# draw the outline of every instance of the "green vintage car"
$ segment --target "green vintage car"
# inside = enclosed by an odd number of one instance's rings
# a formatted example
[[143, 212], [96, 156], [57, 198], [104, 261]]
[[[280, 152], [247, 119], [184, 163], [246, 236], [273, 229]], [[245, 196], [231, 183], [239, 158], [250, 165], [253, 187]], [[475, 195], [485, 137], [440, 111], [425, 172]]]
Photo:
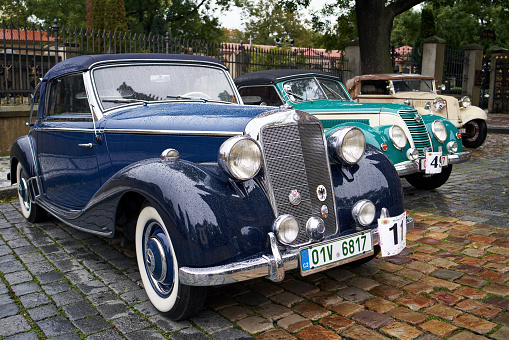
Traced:
[[461, 135], [456, 127], [445, 118], [435, 115], [420, 115], [415, 108], [401, 104], [385, 103], [357, 103], [353, 101], [338, 78], [322, 72], [310, 70], [293, 70], [271, 70], [249, 73], [236, 78], [235, 83], [245, 104], [250, 105], [259, 105], [280, 106], [285, 104], [312, 114], [319, 118], [326, 130], [326, 139], [338, 128], [345, 126], [356, 126], [362, 130], [367, 142], [382, 150], [392, 162], [401, 177], [405, 177], [410, 184], [419, 189], [434, 189], [446, 183], [451, 173], [453, 164], [469, 161], [471, 154], [463, 151]]

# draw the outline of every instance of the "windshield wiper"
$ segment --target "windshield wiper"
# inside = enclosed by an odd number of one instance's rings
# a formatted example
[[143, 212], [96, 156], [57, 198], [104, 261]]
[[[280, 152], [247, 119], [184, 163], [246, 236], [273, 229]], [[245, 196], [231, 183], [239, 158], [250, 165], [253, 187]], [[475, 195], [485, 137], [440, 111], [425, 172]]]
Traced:
[[122, 103], [142, 103], [146, 106], [148, 103], [148, 101], [139, 99], [128, 99], [124, 98], [110, 99], [105, 98], [100, 100], [103, 102]]
[[202, 101], [205, 103], [209, 101], [210, 100], [205, 98], [199, 97], [191, 97], [176, 95], [167, 95], [166, 98], [169, 99], [185, 100], [189, 100]]
[[[322, 83], [321, 82], [321, 86], [322, 86], [330, 92], [336, 96], [340, 98], [339, 99], [343, 101], [344, 99], [341, 95], [326, 85]], [[335, 98], [333, 99], [338, 99], [336, 98]]]
[[305, 101], [306, 99], [299, 95], [298, 95], [291, 91], [286, 91], [287, 94], [295, 97], [300, 100]]

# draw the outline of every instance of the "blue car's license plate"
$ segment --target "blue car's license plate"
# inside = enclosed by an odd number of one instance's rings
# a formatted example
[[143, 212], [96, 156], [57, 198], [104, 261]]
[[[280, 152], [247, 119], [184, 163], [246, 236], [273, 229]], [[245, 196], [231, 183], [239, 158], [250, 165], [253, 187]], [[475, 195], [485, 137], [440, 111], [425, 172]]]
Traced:
[[371, 231], [365, 231], [334, 240], [308, 246], [301, 248], [299, 254], [300, 267], [302, 275], [308, 275], [318, 271], [326, 270], [328, 266], [332, 267], [341, 264], [337, 262], [345, 263], [353, 261], [358, 258], [367, 256], [373, 253], [373, 244]]

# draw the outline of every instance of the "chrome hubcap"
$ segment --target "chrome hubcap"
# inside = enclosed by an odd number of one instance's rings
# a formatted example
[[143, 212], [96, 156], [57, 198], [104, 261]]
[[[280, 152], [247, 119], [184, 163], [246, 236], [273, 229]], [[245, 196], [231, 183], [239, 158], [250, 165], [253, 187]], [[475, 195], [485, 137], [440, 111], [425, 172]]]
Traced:
[[24, 178], [21, 178], [18, 182], [18, 194], [21, 200], [23, 205], [26, 210], [29, 210], [30, 206], [30, 201], [29, 203], [27, 188], [27, 184]]

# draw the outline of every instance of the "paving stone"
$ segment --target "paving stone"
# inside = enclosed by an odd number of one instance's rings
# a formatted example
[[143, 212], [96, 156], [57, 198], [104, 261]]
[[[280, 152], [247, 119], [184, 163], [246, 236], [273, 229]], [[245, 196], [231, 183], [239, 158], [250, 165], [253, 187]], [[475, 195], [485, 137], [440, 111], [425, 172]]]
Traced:
[[321, 319], [320, 323], [330, 328], [337, 332], [341, 332], [354, 324], [355, 322], [349, 319], [339, 315], [331, 315], [333, 316], [328, 316]]
[[134, 314], [129, 314], [127, 316], [112, 320], [113, 325], [122, 333], [129, 333], [140, 330], [146, 328], [150, 326], [150, 324], [138, 315]]
[[382, 284], [398, 288], [401, 288], [409, 284], [413, 283], [413, 281], [404, 278], [400, 276], [389, 273], [382, 273], [375, 275], [375, 279]]
[[51, 302], [51, 299], [44, 293], [40, 292], [38, 293], [34, 293], [26, 295], [19, 297], [19, 299], [23, 306], [28, 309], [28, 308], [32, 308], [47, 304]]
[[258, 339], [261, 340], [288, 340], [297, 339], [292, 335], [287, 332], [287, 331], [280, 329], [271, 329], [259, 335], [258, 334]]
[[171, 334], [171, 338], [174, 340], [210, 340], [210, 337], [202, 332], [196, 329], [197, 328], [186, 328], [181, 330], [181, 331]]
[[197, 325], [208, 333], [211, 334], [228, 329], [233, 327], [232, 323], [216, 313], [208, 310], [205, 310], [190, 319]]
[[109, 286], [116, 294], [120, 294], [119, 295], [124, 293], [138, 290], [140, 287], [134, 282], [128, 279], [124, 280], [110, 284]]
[[380, 285], [370, 290], [370, 293], [376, 295], [380, 296], [389, 300], [393, 300], [397, 298], [403, 294], [403, 291], [400, 290], [396, 288], [384, 285]]
[[293, 314], [277, 321], [277, 325], [281, 328], [285, 329], [291, 333], [295, 333], [300, 331], [312, 325], [312, 323], [310, 320], [306, 319], [301, 316], [297, 314]]
[[297, 295], [305, 297], [312, 294], [319, 292], [319, 288], [309, 283], [303, 281], [297, 280], [289, 280], [291, 281], [284, 282], [281, 286], [291, 292]]
[[421, 328], [432, 333], [441, 337], [446, 337], [450, 335], [458, 329], [454, 326], [450, 324], [437, 320], [430, 320], [420, 325]]
[[53, 295], [71, 290], [71, 286], [65, 281], [58, 281], [56, 282], [51, 283], [42, 286], [43, 290], [49, 295]]
[[159, 313], [150, 317], [150, 322], [154, 323], [154, 324], [164, 332], [167, 333], [172, 333], [184, 329], [192, 327], [191, 323], [188, 321], [174, 321], [165, 316], [165, 315]]
[[296, 334], [296, 335], [299, 339], [308, 340], [329, 339], [333, 340], [337, 339], [341, 339], [341, 337], [330, 330], [324, 328], [318, 325], [314, 325], [312, 326], [307, 328], [303, 330]]
[[474, 299], [484, 299], [487, 295], [487, 294], [480, 290], [469, 287], [463, 287], [465, 286], [458, 288], [455, 292], [456, 294], [461, 295], [467, 298]]
[[499, 324], [506, 325], [504, 326], [509, 326], [509, 313], [507, 312], [505, 312], [501, 314], [496, 318], [493, 321]]
[[310, 300], [326, 308], [330, 308], [332, 306], [337, 304], [342, 301], [342, 299], [334, 293], [326, 291], [321, 291], [313, 295], [307, 296]]
[[380, 284], [376, 281], [368, 278], [356, 277], [355, 277], [350, 279], [346, 280], [346, 284], [366, 291], [370, 291], [372, 289]]
[[397, 303], [406, 306], [412, 310], [415, 311], [428, 307], [434, 304], [434, 303], [431, 299], [424, 297], [412, 294], [409, 294], [402, 297], [401, 297], [395, 301]]
[[118, 300], [111, 302], [107, 302], [96, 307], [99, 312], [103, 315], [106, 320], [111, 320], [119, 318], [124, 317], [130, 314], [131, 310], [123, 301]]
[[346, 300], [358, 303], [361, 303], [368, 299], [372, 298], [374, 296], [360, 289], [354, 287], [350, 287], [341, 290], [337, 292], [337, 295]]
[[138, 331], [126, 335], [126, 339], [139, 340], [137, 339], [152, 340], [156, 340], [161, 339], [163, 340], [167, 338], [163, 336], [163, 335], [156, 330], [154, 329], [146, 329]]
[[18, 297], [24, 295], [34, 293], [42, 290], [40, 286], [36, 283], [34, 282], [30, 282], [28, 283], [24, 283], [12, 286], [10, 287], [13, 291]]
[[273, 325], [271, 321], [257, 316], [250, 316], [236, 322], [238, 326], [243, 330], [248, 333], [252, 334], [264, 332], [268, 330], [273, 328]]
[[4, 340], [38, 340], [39, 338], [38, 334], [34, 331], [30, 331], [30, 332], [15, 334], [15, 335], [4, 338]]
[[304, 317], [312, 320], [315, 321], [331, 314], [331, 312], [324, 308], [312, 302], [306, 301], [303, 302], [293, 307], [294, 311], [300, 314]]
[[28, 310], [28, 312], [33, 321], [38, 321], [53, 317], [58, 315], [59, 313], [58, 309], [53, 305], [45, 305], [43, 306], [31, 309]]
[[440, 304], [436, 304], [434, 305], [429, 307], [424, 310], [424, 314], [425, 313], [438, 317], [438, 318], [446, 320], [451, 321], [455, 318], [463, 313], [459, 310]]
[[65, 317], [61, 316], [54, 317], [37, 322], [37, 324], [41, 329], [44, 334], [48, 337], [53, 337], [63, 335], [63, 334], [74, 333], [74, 328], [72, 324]]
[[346, 280], [355, 276], [356, 275], [349, 270], [348, 270], [343, 267], [337, 267], [330, 270], [327, 270], [326, 275], [338, 281]]
[[240, 295], [236, 296], [235, 299], [241, 303], [252, 307], [270, 303], [270, 300], [264, 296], [258, 293], [251, 292], [247, 292], [247, 293]]
[[69, 290], [64, 292], [53, 295], [52, 294], [52, 298], [55, 303], [58, 307], [69, 304], [84, 300], [83, 299], [83, 298], [77, 291], [73, 290]]
[[468, 331], [462, 331], [458, 333], [457, 333], [452, 336], [447, 339], [449, 340], [488, 340], [488, 338], [483, 336], [472, 333]]
[[499, 340], [504, 340], [509, 339], [509, 327], [502, 327], [492, 334], [491, 335], [492, 338]]
[[[244, 318], [248, 316], [253, 314], [253, 312], [247, 308], [241, 305], [237, 305], [235, 306], [230, 306], [222, 309], [218, 311], [222, 316], [231, 321], [236, 321]], [[263, 315], [263, 311], [269, 310], [274, 311], [275, 315], [275, 319], [278, 319], [278, 312], [275, 312], [273, 306], [276, 306], [286, 310], [291, 314], [291, 310], [285, 307], [279, 305], [273, 304], [268, 304], [258, 308], [257, 310], [261, 315], [267, 318], [269, 317]], [[272, 316], [270, 312], [266, 313]], [[274, 321], [274, 318], [268, 318]]]
[[496, 295], [507, 296], [509, 295], [509, 286], [502, 285], [494, 283], [483, 287], [483, 291], [487, 293], [491, 293]]
[[461, 310], [481, 317], [487, 319], [492, 319], [501, 313], [502, 313], [502, 309], [493, 306], [474, 300], [463, 300], [456, 305], [456, 309], [457, 308]]
[[12, 273], [8, 273], [4, 275], [4, 277], [8, 284], [13, 285], [25, 282], [29, 282], [33, 280], [33, 278], [31, 274], [27, 271], [25, 270], [21, 270], [23, 271], [19, 271]]
[[63, 306], [62, 308], [69, 319], [72, 321], [99, 314], [97, 310], [87, 302], [81, 301], [76, 303]]
[[41, 262], [25, 263], [26, 267], [31, 274], [37, 276], [41, 274], [47, 273], [55, 271], [55, 268], [50, 262], [46, 261], [39, 261]]
[[271, 295], [271, 299], [275, 302], [283, 305], [287, 307], [290, 307], [295, 304], [303, 300], [304, 299], [294, 294], [287, 292], [283, 292], [283, 293], [272, 296]]
[[5, 337], [10, 336], [14, 334], [26, 331], [31, 328], [29, 324], [22, 315], [15, 315], [6, 317], [1, 320], [2, 326], [0, 329], [0, 336]]
[[391, 310], [387, 313], [390, 316], [394, 318], [405, 322], [413, 325], [417, 325], [423, 322], [427, 319], [427, 315], [423, 313], [419, 313], [403, 307], [398, 307]]
[[351, 264], [348, 268], [354, 273], [355, 273], [361, 276], [367, 277], [371, 277], [375, 275], [381, 271], [377, 268], [369, 265], [370, 264], [365, 264], [358, 266]]
[[[262, 316], [272, 321], [281, 319], [292, 314], [293, 313], [292, 309], [283, 306], [278, 304], [271, 303], [269, 304], [265, 304], [254, 309], [258, 313]], [[231, 308], [240, 309], [240, 314], [238, 311], [235, 315], [237, 320], [243, 318], [238, 316], [247, 316], [251, 314], [251, 311], [247, 310], [243, 307], [239, 306], [232, 306]], [[224, 309], [220, 311], [223, 315], [228, 316], [225, 314], [230, 314], [232, 313]], [[232, 316], [228, 318], [232, 321]]]
[[385, 313], [394, 308], [398, 305], [392, 302], [379, 297], [374, 297], [374, 298], [367, 300], [363, 303], [364, 307], [365, 307], [379, 313]]
[[7, 303], [0, 305], [0, 319], [15, 315], [19, 312], [19, 308], [16, 304], [12, 302], [13, 303]]
[[463, 273], [452, 270], [443, 269], [439, 269], [430, 274], [432, 275], [431, 276], [441, 279], [449, 281], [453, 281], [463, 276], [465, 274]]
[[502, 308], [506, 310], [509, 310], [509, 299], [496, 296], [491, 296], [493, 297], [488, 298], [485, 302], [494, 306]]
[[263, 296], [268, 297], [277, 294], [281, 293], [285, 290], [279, 285], [278, 285], [264, 281], [256, 281], [251, 284], [250, 287], [253, 291], [263, 295]]
[[[111, 328], [112, 326], [105, 320], [101, 317], [97, 315], [73, 321], [73, 323], [83, 334], [87, 335], [95, 333]], [[118, 329], [122, 332], [124, 330]]]
[[87, 296], [88, 300], [93, 304], [91, 305], [97, 306], [106, 303], [111, 302], [115, 302], [119, 301], [118, 296], [113, 294], [109, 292], [103, 292], [99, 293], [90, 295]]
[[152, 316], [160, 313], [159, 312], [155, 307], [154, 307], [150, 301], [148, 301], [143, 303], [134, 305], [133, 308], [142, 313], [143, 315], [148, 316]]
[[488, 283], [488, 281], [487, 281], [475, 276], [463, 276], [455, 281], [456, 283], [476, 288], [480, 288]]
[[221, 340], [244, 340], [253, 339], [253, 337], [246, 333], [238, 329], [233, 328], [229, 328], [229, 329], [218, 332], [214, 334], [214, 339]]
[[[322, 290], [329, 291], [336, 291], [342, 289], [347, 288], [346, 280], [344, 280], [340, 281], [326, 278], [321, 280], [316, 284], [316, 287]], [[312, 295], [314, 294], [309, 294]]]
[[401, 322], [392, 322], [392, 323], [380, 329], [384, 332], [388, 334], [392, 337], [395, 337], [402, 340], [410, 340], [416, 338], [423, 333], [416, 328]]
[[406, 268], [404, 268], [396, 272], [396, 274], [415, 281], [420, 279], [424, 277], [424, 274], [415, 270]]
[[452, 324], [459, 327], [468, 329], [476, 333], [484, 334], [488, 333], [497, 326], [495, 323], [487, 321], [469, 314], [463, 314], [452, 321]]
[[338, 304], [331, 307], [332, 310], [340, 315], [347, 317], [348, 317], [363, 310], [364, 308], [363, 306], [352, 302], [347, 301], [343, 301]]
[[360, 340], [367, 340], [365, 339], [374, 340], [386, 340], [390, 339], [386, 337], [373, 330], [372, 330], [360, 325], [355, 325], [351, 327], [342, 332], [340, 335], [344, 337], [349, 339]]
[[392, 318], [384, 314], [379, 313], [372, 311], [367, 310], [363, 310], [353, 315], [352, 318], [354, 320], [361, 323], [366, 326], [373, 329], [377, 329], [384, 326], [390, 324], [393, 320]]
[[431, 293], [431, 297], [432, 297], [443, 304], [447, 305], [448, 306], [453, 306], [457, 303], [463, 299], [463, 297], [459, 295], [443, 291], [434, 291], [436, 292]]

